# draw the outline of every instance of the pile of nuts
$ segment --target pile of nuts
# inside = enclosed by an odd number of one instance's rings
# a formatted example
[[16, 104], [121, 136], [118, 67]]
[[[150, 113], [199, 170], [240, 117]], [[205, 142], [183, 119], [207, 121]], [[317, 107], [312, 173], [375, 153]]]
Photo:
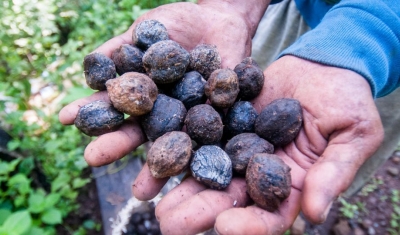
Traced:
[[177, 175], [189, 169], [193, 177], [212, 189], [223, 190], [229, 185], [233, 174], [245, 176], [249, 195], [257, 205], [269, 211], [275, 211], [282, 201], [289, 196], [291, 185], [290, 168], [277, 156], [273, 154], [274, 148], [283, 146], [291, 142], [298, 134], [302, 125], [302, 111], [300, 103], [293, 99], [278, 99], [268, 105], [258, 114], [249, 101], [259, 95], [264, 83], [263, 72], [252, 58], [246, 58], [233, 69], [221, 68], [221, 59], [216, 46], [207, 44], [199, 45], [189, 52], [170, 38], [164, 25], [154, 20], [147, 20], [138, 24], [132, 33], [133, 45], [125, 44], [113, 52], [111, 58], [99, 53], [91, 53], [84, 58], [84, 71], [87, 84], [94, 90], [106, 90], [112, 104], [97, 100], [80, 108], [74, 124], [84, 133], [90, 136], [96, 136], [115, 131], [122, 124], [125, 114], [138, 117], [142, 128], [148, 139], [153, 143], [147, 154], [147, 162], [152, 175], [158, 179]]

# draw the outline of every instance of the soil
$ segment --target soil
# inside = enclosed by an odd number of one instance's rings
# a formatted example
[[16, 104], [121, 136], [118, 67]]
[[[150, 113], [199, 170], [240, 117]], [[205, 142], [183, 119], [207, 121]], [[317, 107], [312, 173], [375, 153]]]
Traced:
[[[290, 234], [325, 235], [385, 235], [400, 234], [400, 231], [389, 233], [391, 219], [394, 205], [400, 206], [400, 202], [394, 203], [391, 199], [392, 193], [395, 189], [400, 191], [400, 151], [395, 151], [393, 154], [371, 179], [367, 185], [354, 196], [344, 199], [349, 204], [358, 206], [354, 212], [352, 218], [346, 218], [340, 210], [340, 208], [345, 208], [339, 200], [334, 203], [325, 223], [320, 225], [314, 225], [301, 218], [300, 229], [300, 233], [291, 232]], [[95, 182], [93, 181], [87, 185], [78, 197], [78, 201], [81, 205], [78, 211], [68, 217], [65, 222], [69, 226], [73, 228], [81, 225], [83, 221], [90, 219], [101, 225], [101, 213], [97, 198], [97, 191]], [[102, 230], [100, 231], [89, 230], [87, 235], [103, 234]], [[57, 234], [69, 234], [64, 225]], [[153, 227], [159, 223], [154, 222]], [[137, 231], [131, 234], [137, 234]]]

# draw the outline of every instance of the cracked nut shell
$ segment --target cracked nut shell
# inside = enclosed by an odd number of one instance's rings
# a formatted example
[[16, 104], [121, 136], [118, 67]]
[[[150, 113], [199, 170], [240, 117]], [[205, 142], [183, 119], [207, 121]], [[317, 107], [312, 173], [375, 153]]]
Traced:
[[261, 154], [256, 154], [250, 159], [246, 173], [247, 192], [256, 204], [260, 207], [270, 212], [272, 212], [278, 209], [282, 201], [286, 199], [290, 195], [291, 187], [291, 180], [290, 167], [284, 163], [282, 159], [277, 155], [265, 153], [259, 153]]

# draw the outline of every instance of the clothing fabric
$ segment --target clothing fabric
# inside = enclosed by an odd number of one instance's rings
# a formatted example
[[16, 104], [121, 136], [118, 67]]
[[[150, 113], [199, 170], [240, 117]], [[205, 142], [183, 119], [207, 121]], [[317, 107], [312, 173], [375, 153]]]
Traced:
[[[284, 0], [279, 3], [269, 6], [264, 16], [260, 22], [256, 33], [252, 42], [252, 56], [263, 70], [281, 55], [282, 57], [282, 51], [291, 51], [291, 45], [304, 35], [309, 34], [313, 31], [298, 9], [295, 1], [288, 0]], [[367, 160], [359, 170], [352, 184], [343, 196], [348, 196], [352, 195], [362, 188], [379, 167], [390, 157], [400, 141], [400, 102], [396, 102], [400, 99], [400, 88], [388, 95], [382, 98], [376, 99], [376, 103], [384, 128], [385, 137], [383, 142], [377, 152], [371, 158]]]

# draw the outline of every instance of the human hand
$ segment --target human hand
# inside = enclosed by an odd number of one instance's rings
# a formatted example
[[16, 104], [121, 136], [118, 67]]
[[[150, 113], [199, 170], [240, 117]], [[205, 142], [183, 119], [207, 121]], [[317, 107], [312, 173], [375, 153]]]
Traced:
[[[276, 149], [275, 154], [279, 155], [291, 168], [292, 180], [292, 188], [290, 196], [284, 201], [276, 212], [270, 213], [254, 205], [247, 206], [250, 201], [247, 196], [244, 179], [235, 178], [226, 190], [218, 191], [207, 189], [192, 178], [188, 178], [164, 197], [156, 208], [156, 212], [163, 234], [194, 234], [214, 227], [219, 234], [283, 234], [292, 224], [301, 209], [308, 220], [314, 223], [321, 223], [325, 220], [333, 201], [349, 187], [359, 167], [375, 152], [383, 138], [383, 128], [373, 100], [369, 85], [363, 77], [349, 70], [326, 66], [291, 56], [284, 56], [269, 67], [265, 72], [266, 81], [261, 94], [252, 102], [259, 112], [274, 99], [283, 98], [293, 98], [299, 100], [303, 108], [303, 127], [296, 139], [285, 147]], [[142, 171], [137, 182], [146, 179], [146, 174]]]

